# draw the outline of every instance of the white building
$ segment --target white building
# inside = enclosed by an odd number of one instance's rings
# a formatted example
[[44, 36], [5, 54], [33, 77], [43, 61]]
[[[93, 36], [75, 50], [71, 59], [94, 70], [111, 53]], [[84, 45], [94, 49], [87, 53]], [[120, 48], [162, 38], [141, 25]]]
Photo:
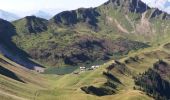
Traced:
[[36, 66], [35, 65], [34, 70], [39, 73], [43, 73], [45, 70], [45, 68], [40, 67]]
[[100, 67], [99, 65], [94, 65], [96, 66], [91, 66], [92, 69], [96, 69]]
[[80, 67], [80, 71], [85, 71], [86, 69], [86, 67]]

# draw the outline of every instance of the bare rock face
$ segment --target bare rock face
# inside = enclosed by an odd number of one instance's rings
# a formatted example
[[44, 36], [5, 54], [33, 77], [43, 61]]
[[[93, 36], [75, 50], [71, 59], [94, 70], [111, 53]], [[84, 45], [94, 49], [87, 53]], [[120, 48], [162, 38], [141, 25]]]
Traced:
[[169, 19], [170, 17], [168, 13], [167, 15], [167, 13], [160, 10], [159, 9], [151, 8], [146, 4], [140, 0], [110, 0], [104, 4], [104, 5], [108, 6], [107, 5], [114, 8], [124, 11], [126, 13], [130, 12], [137, 13], [143, 13], [149, 10], [151, 10], [150, 17], [150, 18], [154, 18], [157, 17], [161, 19]]
[[[147, 47], [149, 46], [144, 43], [133, 41], [135, 40], [145, 39], [146, 41], [150, 41], [152, 36], [153, 38], [160, 34], [168, 33], [170, 24], [162, 23], [165, 25], [156, 25], [157, 20], [163, 21], [170, 18], [168, 14], [161, 11], [157, 9], [150, 8], [144, 3], [140, 0], [110, 0], [99, 7], [93, 8], [82, 8], [75, 10], [69, 11], [65, 11], [58, 14], [48, 21], [34, 16], [29, 16], [19, 20], [13, 22], [12, 24], [15, 26], [17, 35], [15, 35], [16, 41], [14, 41], [18, 47], [22, 47], [32, 58], [41, 62], [49, 62], [53, 67], [59, 63], [64, 63], [68, 65], [75, 65], [88, 62], [87, 63], [91, 62], [107, 60], [112, 57], [116, 57], [124, 55], [128, 53], [129, 51]], [[29, 35], [28, 39], [31, 39], [34, 46], [30, 45], [26, 46], [22, 40], [26, 40], [24, 36]], [[43, 33], [47, 35], [46, 38], [40, 38], [40, 42], [33, 39], [36, 35], [34, 34], [39, 34]], [[124, 39], [114, 39], [114, 35], [122, 37]], [[167, 32], [162, 32], [162, 30], [166, 24]], [[97, 36], [93, 36], [95, 32]], [[105, 38], [103, 36], [109, 36]], [[129, 36], [131, 40], [128, 40]], [[42, 46], [38, 45], [45, 44]], [[133, 39], [131, 39], [132, 35]]]
[[14, 21], [13, 23], [16, 27], [16, 31], [17, 29], [19, 33], [29, 34], [34, 33], [39, 33], [43, 32], [47, 30], [47, 27], [48, 21], [45, 19], [34, 16], [25, 16], [27, 17]]
[[61, 24], [69, 26], [72, 26], [80, 22], [86, 23], [93, 26], [97, 26], [97, 24], [96, 24], [98, 21], [96, 17], [100, 15], [99, 14], [95, 9], [91, 8], [88, 9], [82, 8], [79, 9], [70, 11], [65, 11], [56, 15], [57, 16], [54, 16], [53, 20], [56, 24], [60, 24], [61, 26]]
[[149, 9], [150, 9], [147, 5], [140, 0], [109, 0], [109, 1], [104, 4], [107, 5], [111, 5], [115, 7], [116, 8], [118, 8], [126, 12], [130, 12], [128, 11], [138, 13], [142, 13]]
[[14, 36], [15, 30], [15, 29], [13, 25], [9, 22], [5, 20], [1, 19], [0, 20], [0, 39], [3, 40], [5, 39], [3, 38], [10, 38], [13, 34]]

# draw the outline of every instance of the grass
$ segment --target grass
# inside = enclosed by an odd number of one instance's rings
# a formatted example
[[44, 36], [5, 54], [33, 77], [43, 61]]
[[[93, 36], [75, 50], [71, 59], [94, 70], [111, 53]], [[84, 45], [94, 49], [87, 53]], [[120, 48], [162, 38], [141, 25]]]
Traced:
[[[134, 85], [134, 81], [131, 75], [123, 75], [114, 71], [112, 72], [114, 76], [120, 80], [122, 84], [117, 84], [117, 90], [115, 95], [111, 95], [99, 97], [93, 95], [85, 94], [80, 88], [84, 86], [88, 86], [92, 85], [98, 87], [102, 86], [107, 80], [103, 75], [103, 73], [110, 64], [115, 61], [110, 61], [106, 63], [102, 64], [100, 68], [93, 71], [81, 72], [79, 76], [72, 73], [78, 67], [69, 67], [53, 68], [51, 65], [45, 72], [45, 74], [40, 74], [24, 69], [23, 66], [19, 65], [12, 61], [6, 58], [2, 55], [0, 55], [0, 59], [1, 58], [10, 63], [11, 64], [5, 64], [0, 61], [0, 66], [1, 66], [13, 72], [19, 78], [26, 83], [19, 82], [6, 76], [0, 75], [0, 91], [17, 96], [18, 97], [34, 100], [96, 100], [112, 100], [110, 99], [119, 100], [152, 100], [152, 98], [147, 96], [146, 94], [140, 91], [133, 89]], [[140, 57], [139, 61], [126, 64], [126, 65], [134, 75], [145, 72], [149, 68], [159, 59], [163, 59], [167, 61], [170, 61], [167, 57], [170, 53], [169, 50], [165, 49], [164, 46], [165, 44], [170, 43], [169, 26], [169, 21], [155, 20], [151, 20], [152, 27], [157, 33], [147, 35], [139, 34], [138, 33], [132, 34], [125, 34], [120, 32], [114, 22], [106, 23], [105, 16], [101, 16], [97, 19], [101, 21], [98, 24], [100, 29], [97, 32], [90, 29], [86, 24], [82, 23], [76, 24], [75, 29], [69, 30], [71, 29], [59, 28], [54, 30], [50, 30], [43, 32], [39, 34], [32, 34], [30, 35], [26, 34], [22, 34], [21, 31], [26, 31], [23, 29], [19, 29], [25, 22], [25, 20], [21, 21], [16, 28], [19, 33], [18, 35], [13, 37], [13, 40], [17, 45], [19, 47], [27, 52], [33, 48], [40, 49], [49, 49], [51, 45], [58, 45], [56, 50], [53, 49], [49, 52], [54, 53], [58, 50], [59, 51], [68, 46], [72, 44], [77, 37], [85, 35], [89, 35], [101, 38], [105, 37], [107, 39], [115, 40], [121, 37], [125, 37], [129, 39], [142, 41], [147, 42], [152, 46], [150, 47], [132, 51], [127, 54], [120, 59], [118, 59], [121, 63], [125, 63], [125, 60], [136, 56]], [[121, 26], [126, 29], [130, 32], [134, 30], [133, 24], [137, 24], [140, 20], [137, 19], [141, 16], [138, 14], [132, 14], [134, 13], [127, 14], [132, 22], [131, 24], [124, 16], [123, 13], [118, 13], [117, 11], [113, 11], [109, 9], [106, 15], [114, 19], [117, 19]], [[16, 98], [12, 96], [4, 95], [0, 93], [0, 98], [6, 100], [15, 100]], [[43, 61], [38, 58], [38, 62], [44, 65], [48, 66], [52, 63], [50, 61]], [[67, 74], [65, 75], [55, 75], [57, 74]], [[99, 10], [103, 10], [102, 6]], [[64, 65], [61, 60], [61, 65]], [[105, 13], [104, 11], [100, 12]]]
[[[25, 81], [27, 82], [25, 83], [21, 83], [3, 76], [0, 76], [0, 81], [1, 85], [0, 89], [6, 92], [7, 93], [15, 95], [19, 97], [20, 97], [33, 100], [48, 100], [46, 99], [55, 100], [75, 100], [75, 98], [78, 100], [108, 100], [112, 99], [117, 100], [153, 100], [144, 93], [137, 90], [133, 90], [134, 84], [132, 77], [133, 76], [127, 75], [123, 75], [119, 73], [113, 71], [114, 76], [115, 76], [121, 81], [122, 85], [117, 85], [117, 90], [115, 95], [111, 95], [99, 97], [97, 96], [86, 94], [80, 89], [81, 87], [86, 86], [92, 85], [98, 87], [104, 84], [107, 80], [103, 75], [103, 71], [106, 71], [106, 67], [115, 61], [110, 61], [108, 62], [103, 64], [99, 69], [92, 71], [83, 72], [79, 75], [72, 74], [72, 73], [65, 75], [56, 75], [44, 74], [40, 75], [35, 73], [31, 71], [25, 71], [25, 70], [18, 67], [13, 67], [9, 65], [5, 65], [5, 68], [7, 68], [12, 71], [19, 77]], [[140, 73], [142, 72], [151, 66], [156, 59], [153, 59], [152, 57], [144, 55], [144, 53], [158, 51], [153, 48], [153, 47], [142, 50], [139, 50], [135, 52], [132, 52], [127, 55], [128, 56], [120, 60], [123, 64], [125, 59], [128, 59], [128, 57], [133, 57], [134, 55], [138, 56], [142, 56], [146, 59], [139, 61], [139, 63], [135, 63], [127, 64], [127, 67], [132, 71], [136, 73]], [[5, 98], [5, 100], [7, 100], [14, 97], [7, 97], [3, 95], [2, 97], [0, 94], [0, 97]], [[18, 65], [11, 61], [10, 62], [16, 66], [18, 66]], [[163, 58], [166, 55], [162, 55]], [[3, 64], [0, 65], [4, 66]], [[160, 48], [162, 51], [161, 47]], [[8, 58], [3, 58], [6, 59]]]
[[[133, 33], [132, 31], [135, 31], [134, 27], [140, 20], [140, 14], [130, 13], [130, 12], [126, 14], [122, 11], [113, 9], [112, 7], [106, 7], [104, 5], [99, 7], [98, 6], [97, 10], [100, 14], [101, 15], [95, 18], [98, 20], [97, 26], [98, 25], [97, 30], [93, 29], [94, 27], [95, 26], [90, 26], [86, 23], [80, 22], [72, 27], [66, 27], [68, 26], [63, 27], [59, 27], [54, 23], [50, 22], [55, 19], [51, 19], [48, 27], [49, 29], [45, 31], [39, 33], [33, 34], [26, 34], [22, 31], [26, 31], [28, 26], [27, 27], [23, 27], [26, 23], [29, 20], [23, 19], [19, 20], [12, 23], [16, 26], [17, 33], [18, 34], [13, 37], [13, 41], [17, 46], [25, 51], [29, 54], [35, 59], [39, 62], [46, 66], [52, 66], [56, 67], [61, 65], [62, 66], [66, 65], [63, 63], [65, 63], [61, 56], [65, 54], [69, 55], [73, 52], [70, 51], [72, 50], [66, 51], [62, 55], [62, 51], [69, 48], [65, 48], [74, 45], [75, 40], [78, 40], [78, 38], [85, 35], [89, 35], [94, 36], [98, 38], [102, 38], [102, 40], [104, 36], [106, 40], [111, 39], [111, 40], [115, 40], [118, 38], [122, 37], [127, 38], [132, 40], [136, 40], [147, 41], [147, 39], [151, 37], [149, 36], [144, 36], [137, 33]], [[124, 28], [129, 31], [129, 35], [122, 32], [118, 29], [116, 23], [114, 22], [115, 18], [117, 20], [120, 25]], [[156, 29], [158, 27], [162, 28], [158, 22], [158, 25], [155, 24]], [[108, 22], [107, 17], [110, 17], [113, 21], [109, 21]], [[128, 15], [129, 19], [125, 17], [124, 15]], [[32, 55], [36, 55], [37, 53], [38, 57], [37, 58]], [[77, 51], [73, 49], [72, 51], [75, 53]], [[94, 55], [92, 54], [88, 53], [90, 54], [88, 55]]]
[[[84, 72], [79, 75], [77, 75], [70, 73], [66, 75], [54, 75], [54, 73], [62, 73], [63, 70], [65, 74], [65, 68], [60, 68], [62, 69], [58, 70], [55, 68], [49, 69], [46, 71], [53, 74], [38, 74], [32, 71], [25, 70], [21, 66], [10, 60], [1, 55], [0, 56], [1, 58], [10, 63], [11, 64], [4, 64], [0, 62], [0, 65], [6, 68], [15, 73], [18, 77], [26, 82], [27, 83], [22, 83], [1, 75], [0, 76], [0, 91], [4, 91], [6, 93], [14, 95], [18, 97], [34, 100], [34, 99], [39, 100], [48, 100], [46, 99], [55, 100], [74, 100], [76, 96], [76, 100], [108, 100], [112, 99], [117, 100], [153, 100], [144, 93], [133, 89], [134, 85], [134, 82], [131, 75], [123, 75], [119, 73], [113, 71], [113, 75], [121, 81], [122, 85], [117, 85], [117, 90], [115, 95], [111, 95], [99, 97], [93, 95], [85, 94], [80, 88], [84, 86], [88, 86], [92, 85], [96, 87], [99, 87], [103, 85], [107, 80], [103, 75], [103, 71], [106, 71], [106, 67], [115, 61], [110, 61], [101, 65], [101, 66], [98, 70]], [[135, 74], [141, 73], [143, 72], [149, 68], [152, 67], [152, 64], [159, 59], [164, 59], [168, 60], [167, 57], [169, 52], [163, 47], [165, 44], [169, 43], [167, 38], [167, 40], [163, 40], [161, 45], [154, 45], [151, 47], [142, 49], [135, 51], [130, 52], [129, 54], [120, 59], [120, 62], [125, 63], [124, 61], [130, 57], [138, 56], [145, 59], [143, 59], [138, 61], [139, 62], [133, 62], [125, 65]], [[0, 93], [0, 97], [4, 99], [5, 100], [15, 100], [15, 98], [11, 96], [12, 97], [5, 96]]]
[[55, 74], [60, 75], [69, 74], [73, 72], [79, 68], [77, 67], [72, 67], [68, 66], [66, 67], [55, 67], [51, 68], [51, 67], [45, 70], [44, 74]]
[[[0, 75], [0, 91], [3, 92], [17, 96], [23, 98], [32, 99], [34, 97], [34, 93], [38, 90], [45, 89], [46, 87], [50, 87], [48, 85], [48, 81], [44, 81], [47, 79], [43, 78], [45, 77], [36, 73], [23, 68], [23, 67], [17, 64], [2, 56], [1, 57], [1, 58], [10, 63], [6, 64], [8, 63], [4, 63], [0, 62], [1, 67], [3, 67], [9, 70], [14, 73], [17, 77], [24, 81], [24, 83], [19, 81], [17, 81], [11, 78], [6, 76]], [[11, 97], [7, 95], [7, 99]], [[6, 98], [5, 94], [3, 98]]]

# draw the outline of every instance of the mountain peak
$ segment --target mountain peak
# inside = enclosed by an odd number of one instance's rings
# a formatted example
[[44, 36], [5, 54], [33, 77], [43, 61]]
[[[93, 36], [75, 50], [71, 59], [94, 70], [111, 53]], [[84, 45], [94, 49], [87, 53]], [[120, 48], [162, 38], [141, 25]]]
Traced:
[[69, 11], [65, 11], [58, 14], [53, 17], [54, 22], [57, 24], [61, 24], [69, 26], [72, 26], [78, 23], [79, 22], [83, 22], [91, 26], [97, 26], [97, 21], [96, 17], [101, 15], [94, 9], [92, 8], [80, 8], [80, 9]]
[[130, 11], [131, 12], [142, 13], [151, 8], [148, 6], [146, 5], [148, 4], [146, 4], [140, 0], [110, 0], [103, 5], [109, 5], [115, 8], [123, 10], [127, 12]]
[[47, 12], [40, 10], [38, 11], [34, 14], [32, 15], [34, 15], [41, 18], [49, 19], [53, 16]]
[[34, 16], [26, 16], [25, 19], [30, 20], [31, 19], [35, 19], [39, 17], [37, 17], [33, 15]]
[[20, 33], [29, 33], [27, 34], [34, 33], [39, 33], [47, 30], [47, 25], [48, 21], [45, 19], [34, 16], [27, 16], [24, 18], [20, 19], [13, 22], [13, 24], [17, 26], [16, 28], [19, 32], [20, 30]]

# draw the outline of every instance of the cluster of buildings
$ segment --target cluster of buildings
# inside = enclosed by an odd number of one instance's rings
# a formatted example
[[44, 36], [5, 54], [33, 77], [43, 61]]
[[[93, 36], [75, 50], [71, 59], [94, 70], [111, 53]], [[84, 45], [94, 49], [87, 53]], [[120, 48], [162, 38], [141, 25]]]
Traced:
[[100, 65], [94, 65], [89, 68], [84, 67], [80, 67], [80, 71], [83, 72], [89, 70], [94, 70], [100, 67]]
[[[101, 65], [94, 65], [90, 67], [84, 67], [86, 66], [82, 67], [83, 66], [79, 67], [80, 71], [81, 72], [85, 72], [86, 71], [98, 69], [100, 66]], [[34, 66], [34, 70], [39, 73], [43, 73], [45, 70], [46, 69], [38, 66]], [[74, 74], [79, 74], [79, 72], [74, 72]]]

